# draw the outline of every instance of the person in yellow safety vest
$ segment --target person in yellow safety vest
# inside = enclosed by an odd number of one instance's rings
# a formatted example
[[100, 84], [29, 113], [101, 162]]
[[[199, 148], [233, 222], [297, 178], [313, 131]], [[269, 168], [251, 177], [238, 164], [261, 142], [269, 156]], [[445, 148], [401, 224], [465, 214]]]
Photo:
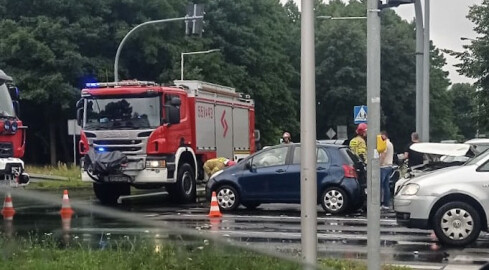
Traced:
[[362, 161], [366, 163], [367, 161], [367, 147], [366, 143], [367, 131], [367, 124], [363, 123], [362, 123], [357, 126], [356, 132], [357, 136], [350, 141], [349, 146], [352, 152], [361, 158]]
[[237, 164], [233, 161], [223, 157], [219, 157], [219, 158], [210, 159], [205, 162], [203, 167], [206, 174], [209, 179], [214, 173], [215, 173], [229, 166], [231, 166]]

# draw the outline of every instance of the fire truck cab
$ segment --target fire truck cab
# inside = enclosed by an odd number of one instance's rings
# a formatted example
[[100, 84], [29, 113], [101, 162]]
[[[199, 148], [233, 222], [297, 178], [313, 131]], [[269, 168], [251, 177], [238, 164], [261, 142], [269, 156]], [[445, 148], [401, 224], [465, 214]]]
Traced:
[[143, 189], [148, 189], [164, 187], [173, 198], [183, 202], [194, 202], [196, 197], [196, 184], [204, 179], [203, 163], [210, 158], [223, 157], [237, 161], [255, 151], [254, 118], [254, 102], [249, 96], [238, 93], [232, 88], [199, 81], [175, 81], [173, 86], [163, 86], [153, 82], [131, 81], [105, 83], [90, 83], [81, 93], [82, 98], [77, 104], [77, 119], [82, 128], [79, 146], [80, 153], [84, 155], [82, 159], [82, 181], [92, 181], [95, 195], [103, 203], [114, 204], [121, 195], [129, 195], [131, 186]]
[[0, 69], [0, 185], [12, 187], [27, 185], [29, 182], [29, 176], [24, 171], [24, 163], [21, 158], [23, 157], [25, 150], [25, 130], [27, 128], [22, 125], [22, 121], [18, 118], [19, 108], [19, 97], [18, 88], [14, 85], [11, 77]]

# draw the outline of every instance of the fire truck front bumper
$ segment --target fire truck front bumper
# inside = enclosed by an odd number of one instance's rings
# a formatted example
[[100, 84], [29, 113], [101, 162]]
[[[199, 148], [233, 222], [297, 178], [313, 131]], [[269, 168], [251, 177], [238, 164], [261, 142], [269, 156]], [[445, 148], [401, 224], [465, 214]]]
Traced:
[[12, 176], [10, 175], [16, 176], [21, 175], [24, 170], [24, 163], [21, 159], [15, 158], [0, 158], [0, 175], [7, 175]]
[[[100, 181], [103, 182], [127, 182], [133, 184], [158, 184], [175, 183], [177, 179], [173, 177], [175, 169], [175, 164], [172, 162], [168, 162], [161, 160], [158, 161], [154, 160], [148, 160], [144, 158], [131, 158], [125, 167], [122, 168], [121, 174], [104, 176]], [[90, 182], [94, 181], [85, 170], [82, 169], [82, 181]]]
[[24, 163], [21, 159], [15, 158], [0, 158], [0, 185], [7, 185], [12, 187], [23, 186], [27, 185], [31, 179], [28, 174], [24, 173]]

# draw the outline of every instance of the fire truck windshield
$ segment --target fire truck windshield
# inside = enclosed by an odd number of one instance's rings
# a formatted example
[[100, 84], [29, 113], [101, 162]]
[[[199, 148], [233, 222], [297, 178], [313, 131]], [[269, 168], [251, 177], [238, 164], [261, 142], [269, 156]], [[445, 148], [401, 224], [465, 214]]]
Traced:
[[161, 106], [160, 96], [156, 96], [154, 97], [141, 97], [107, 98], [93, 97], [86, 100], [86, 119], [84, 128], [87, 130], [114, 129], [150, 129], [160, 126], [161, 118], [160, 119], [161, 114], [160, 110]]
[[4, 83], [0, 85], [0, 117], [15, 117], [15, 112], [11, 98], [7, 87], [5, 83]]

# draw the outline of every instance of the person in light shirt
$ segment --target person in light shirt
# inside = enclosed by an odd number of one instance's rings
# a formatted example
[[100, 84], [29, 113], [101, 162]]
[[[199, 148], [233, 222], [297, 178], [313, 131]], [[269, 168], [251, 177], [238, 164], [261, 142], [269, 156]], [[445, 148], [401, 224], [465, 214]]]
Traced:
[[390, 208], [390, 201], [391, 197], [389, 183], [390, 176], [393, 170], [392, 165], [393, 165], [394, 149], [393, 145], [390, 140], [386, 131], [381, 131], [382, 139], [386, 141], [386, 150], [380, 154], [380, 168], [382, 197], [381, 200], [381, 208], [386, 210]]

